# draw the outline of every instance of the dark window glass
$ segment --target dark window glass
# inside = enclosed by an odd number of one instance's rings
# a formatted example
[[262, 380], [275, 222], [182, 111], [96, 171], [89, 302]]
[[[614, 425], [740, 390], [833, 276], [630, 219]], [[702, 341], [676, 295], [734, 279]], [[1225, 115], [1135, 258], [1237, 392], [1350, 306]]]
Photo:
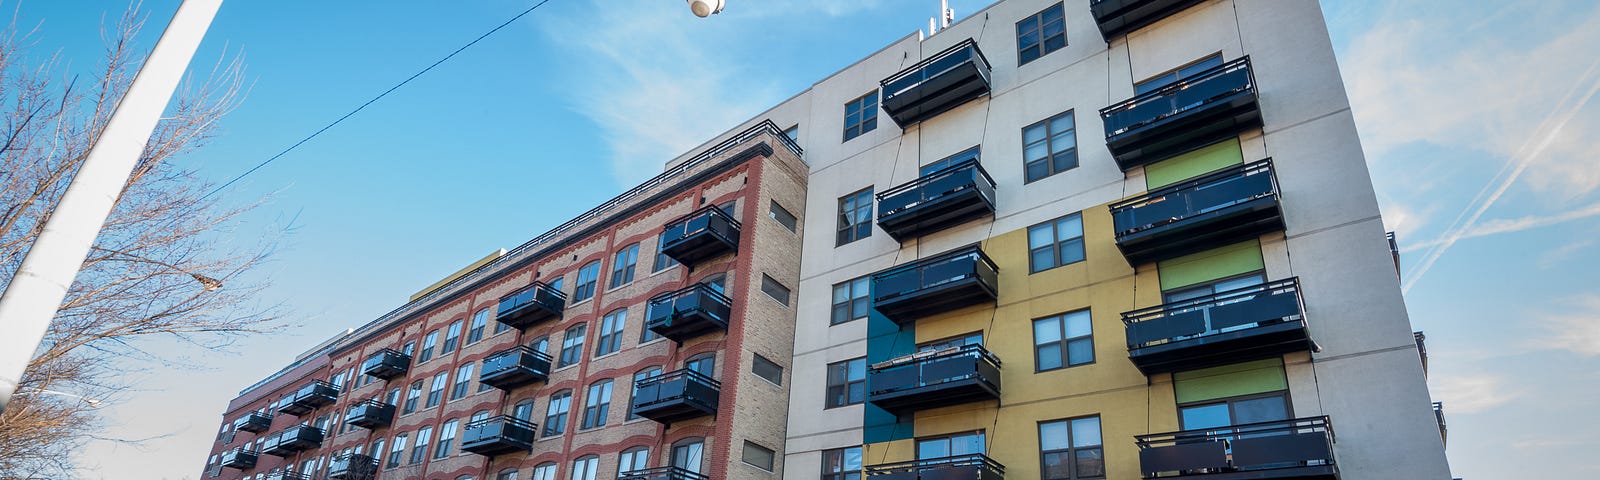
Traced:
[[825, 408], [832, 408], [862, 403], [864, 401], [866, 362], [864, 357], [827, 365], [827, 394]]
[[862, 480], [862, 448], [858, 446], [823, 451], [822, 458], [822, 480]]
[[672, 457], [670, 463], [671, 466], [679, 467], [694, 473], [701, 473], [701, 466], [703, 454], [703, 440], [699, 439], [689, 439], [685, 440], [681, 440], [675, 444], [672, 449]]
[[460, 399], [466, 395], [474, 372], [475, 367], [474, 363], [469, 362], [460, 366], [457, 371], [455, 381], [452, 387], [451, 400]]
[[975, 146], [966, 150], [922, 166], [919, 170], [919, 176], [925, 177], [941, 170], [968, 160], [975, 160], [979, 158], [980, 148]]
[[1082, 223], [1080, 214], [1073, 214], [1068, 216], [1033, 226], [1028, 229], [1030, 273], [1035, 273], [1064, 265], [1084, 261], [1085, 255]]
[[633, 377], [633, 383], [631, 389], [628, 418], [631, 419], [641, 418], [632, 411], [633, 401], [637, 393], [637, 386], [638, 382], [646, 380], [661, 375], [662, 371], [661, 367], [650, 367], [638, 372]]
[[916, 445], [918, 460], [941, 458], [986, 453], [985, 434], [981, 431], [976, 431], [922, 439], [918, 439]]
[[1073, 480], [1105, 477], [1104, 457], [1099, 416], [1086, 417], [1039, 423], [1039, 438], [1042, 469], [1041, 478], [1045, 480]]
[[1272, 393], [1246, 396], [1181, 405], [1179, 409], [1180, 422], [1182, 430], [1195, 430], [1227, 427], [1235, 425], [1286, 420], [1291, 417], [1286, 395], [1282, 391]]
[[564, 433], [571, 402], [572, 391], [562, 391], [551, 396], [544, 423], [543, 437], [549, 437]]
[[786, 229], [792, 232], [796, 232], [797, 226], [797, 218], [790, 212], [778, 204], [775, 200], [770, 202], [769, 211], [769, 216], [775, 220]]
[[416, 464], [421, 462], [424, 458], [432, 436], [433, 430], [433, 426], [425, 426], [418, 430], [418, 434], [410, 455], [409, 464]]
[[589, 386], [586, 393], [581, 429], [588, 429], [606, 425], [610, 404], [610, 400], [613, 389], [613, 381], [608, 379]]
[[782, 385], [782, 376], [783, 368], [775, 363], [758, 354], [753, 354], [752, 371], [754, 374], [768, 381], [778, 385]]
[[1135, 84], [1135, 94], [1139, 95], [1153, 91], [1189, 78], [1210, 69], [1221, 66], [1224, 62], [1220, 54], [1215, 54], [1186, 66], [1155, 76]]
[[1026, 182], [1033, 182], [1077, 167], [1078, 163], [1073, 112], [1071, 110], [1023, 128], [1022, 133]]
[[657, 272], [670, 268], [679, 264], [676, 260], [660, 252], [658, 244], [658, 249], [656, 254], [652, 271]]
[[774, 466], [775, 452], [771, 449], [762, 446], [746, 440], [743, 445], [742, 460], [745, 463], [767, 471], [772, 471]]
[[875, 129], [877, 121], [878, 102], [878, 92], [875, 90], [863, 96], [846, 103], [843, 137], [843, 141], [848, 141], [852, 139]]
[[590, 298], [594, 295], [600, 267], [600, 262], [596, 260], [585, 265], [579, 270], [575, 289], [573, 293], [571, 302], [576, 303], [581, 302]]
[[870, 236], [872, 231], [873, 198], [872, 187], [863, 190], [840, 198], [839, 203], [836, 246], [850, 243]]
[[448, 354], [454, 351], [459, 344], [463, 326], [463, 321], [457, 320], [449, 325], [442, 349], [441, 354]]
[[639, 247], [638, 243], [628, 246], [617, 252], [614, 258], [610, 286], [613, 288], [632, 282], [633, 280], [638, 257]]
[[423, 381], [419, 380], [410, 385], [407, 393], [404, 407], [402, 413], [405, 414], [416, 411], [423, 387]]
[[690, 358], [685, 363], [685, 368], [705, 375], [709, 377], [715, 378], [715, 366], [716, 358], [714, 353], [704, 353]]
[[433, 378], [426, 402], [426, 407], [433, 407], [438, 405], [443, 399], [443, 393], [447, 384], [449, 371], [437, 373]]
[[439, 337], [439, 332], [436, 330], [429, 333], [425, 336], [421, 351], [417, 358], [417, 363], [422, 363], [430, 360], [433, 356]]
[[870, 307], [870, 277], [862, 277], [834, 285], [832, 298], [831, 323], [835, 325], [868, 316]]
[[562, 367], [575, 364], [580, 361], [586, 334], [586, 324], [579, 324], [566, 331], [563, 335], [562, 346], [558, 361], [558, 367]]
[[466, 343], [470, 345], [482, 339], [484, 334], [485, 328], [487, 324], [489, 315], [489, 309], [485, 308], [477, 311], [473, 316], [469, 329]]
[[1059, 315], [1033, 320], [1036, 367], [1036, 371], [1044, 371], [1091, 363], [1095, 360], [1090, 310], [1080, 310]]
[[767, 275], [763, 274], [762, 283], [761, 287], [762, 291], [778, 302], [786, 306], [790, 305], [790, 300], [791, 290], [774, 279]]
[[615, 352], [620, 349], [621, 339], [626, 323], [627, 315], [627, 309], [623, 309], [612, 312], [603, 317], [600, 331], [597, 340], [595, 356], [597, 357]]
[[435, 448], [435, 453], [433, 458], [438, 459], [446, 458], [450, 455], [456, 435], [459, 423], [458, 420], [453, 419], [441, 424], [439, 439]]
[[1023, 65], [1066, 46], [1064, 15], [1063, 5], [1058, 3], [1020, 21], [1016, 24], [1019, 65]]

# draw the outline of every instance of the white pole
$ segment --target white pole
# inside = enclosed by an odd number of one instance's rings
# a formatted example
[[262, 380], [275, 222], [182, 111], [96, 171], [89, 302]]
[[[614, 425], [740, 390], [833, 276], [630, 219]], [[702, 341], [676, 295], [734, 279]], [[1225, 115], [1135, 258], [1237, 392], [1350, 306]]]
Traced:
[[119, 104], [101, 136], [68, 187], [0, 299], [0, 412], [3, 412], [86, 256], [130, 175], [223, 0], [184, 0]]

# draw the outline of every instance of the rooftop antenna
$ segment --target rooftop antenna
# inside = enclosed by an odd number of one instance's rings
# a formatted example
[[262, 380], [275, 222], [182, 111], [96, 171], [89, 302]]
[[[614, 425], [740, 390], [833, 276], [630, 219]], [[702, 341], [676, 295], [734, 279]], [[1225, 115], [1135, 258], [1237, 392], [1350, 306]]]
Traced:
[[942, 21], [941, 28], [948, 28], [951, 23], [953, 23], [955, 15], [953, 9], [950, 8], [948, 4], [948, 0], [941, 0], [941, 17]]

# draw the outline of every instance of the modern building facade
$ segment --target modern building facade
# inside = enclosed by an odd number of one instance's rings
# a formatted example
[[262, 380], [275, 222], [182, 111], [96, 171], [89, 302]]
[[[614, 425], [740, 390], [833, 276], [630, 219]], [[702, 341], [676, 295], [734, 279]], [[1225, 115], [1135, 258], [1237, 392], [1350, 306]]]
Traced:
[[[1441, 415], [1427, 394], [1422, 340], [1410, 328], [1390, 248], [1319, 4], [1307, 0], [1002, 0], [938, 32], [901, 39], [668, 164], [666, 174], [316, 350], [232, 402], [208, 471], [240, 478], [285, 471], [342, 478], [514, 478], [809, 479], [1448, 479]], [[607, 281], [637, 260], [637, 281]], [[649, 268], [660, 258], [676, 258], [694, 268]]]

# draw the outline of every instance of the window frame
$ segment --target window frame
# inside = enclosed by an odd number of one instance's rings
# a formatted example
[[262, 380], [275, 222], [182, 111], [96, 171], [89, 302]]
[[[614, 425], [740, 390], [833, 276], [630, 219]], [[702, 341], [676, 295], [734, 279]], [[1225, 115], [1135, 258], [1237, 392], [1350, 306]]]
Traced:
[[620, 351], [622, 344], [622, 336], [626, 328], [628, 309], [621, 308], [604, 315], [601, 320], [601, 327], [598, 333], [595, 348], [594, 357], [597, 358]]
[[768, 216], [791, 233], [798, 233], [798, 217], [774, 199], [769, 201], [769, 209]]
[[450, 456], [460, 423], [458, 419], [451, 419], [441, 424], [439, 432], [439, 441], [435, 444], [433, 459], [442, 459]]
[[[1098, 356], [1095, 351], [1093, 313], [1090, 308], [1083, 308], [1032, 319], [1030, 323], [1033, 347], [1035, 373], [1040, 373], [1094, 364], [1098, 362]], [[1087, 335], [1068, 337], [1068, 324], [1070, 317], [1083, 313], [1088, 319], [1089, 331]], [[1060, 354], [1060, 366], [1049, 368], [1041, 368], [1041, 347], [1058, 346]], [[1041, 344], [1038, 336], [1039, 322], [1054, 320], [1057, 328], [1058, 340]], [[1087, 362], [1071, 363], [1071, 343], [1087, 340], [1090, 358]]]
[[[847, 407], [853, 405], [864, 404], [866, 395], [866, 372], [867, 368], [865, 356], [827, 364], [826, 368], [825, 393], [825, 410], [830, 409]], [[861, 375], [859, 380], [853, 380], [851, 374], [851, 366], [859, 361]], [[851, 386], [860, 386], [860, 400], [851, 401]], [[843, 366], [842, 382], [835, 384], [835, 367]], [[842, 396], [842, 403], [835, 404], [834, 388], [840, 389]]]
[[876, 129], [877, 125], [879, 104], [878, 97], [879, 93], [876, 88], [866, 94], [852, 99], [844, 104], [843, 138], [841, 144], [857, 138]]
[[601, 260], [597, 259], [589, 262], [580, 267], [572, 296], [568, 304], [576, 304], [584, 302], [594, 297], [596, 292], [601, 264]]
[[417, 412], [423, 388], [424, 380], [420, 379], [412, 383], [408, 388], [405, 394], [405, 404], [402, 410], [402, 415]]
[[[762, 470], [768, 472], [774, 472], [776, 461], [776, 452], [772, 449], [748, 440], [744, 440], [741, 452], [741, 462], [745, 464]], [[756, 450], [758, 455], [765, 455], [765, 466], [752, 462], [750, 456], [752, 449]], [[758, 462], [763, 459], [757, 458]]]
[[[791, 306], [792, 297], [793, 293], [792, 289], [783, 284], [763, 272], [761, 290], [771, 299], [786, 307]], [[782, 292], [782, 297], [776, 294], [771, 290], [778, 290]]]
[[657, 377], [664, 373], [664, 369], [660, 366], [648, 366], [634, 373], [632, 377], [633, 381], [630, 391], [627, 420], [633, 420], [643, 418], [634, 412], [633, 407], [637, 396], [638, 386], [638, 382]]
[[562, 368], [578, 364], [582, 360], [587, 332], [587, 324], [581, 322], [563, 331], [562, 348], [561, 348], [556, 368]]
[[[864, 473], [864, 448], [858, 445], [822, 450], [821, 475], [820, 480], [862, 480]], [[849, 459], [851, 450], [855, 450], [855, 468], [851, 471]]]
[[571, 401], [573, 392], [570, 388], [552, 394], [547, 405], [547, 411], [540, 438], [548, 438], [563, 435], [570, 412]]
[[456, 368], [456, 377], [454, 382], [451, 386], [451, 394], [448, 400], [457, 400], [463, 398], [467, 395], [475, 370], [476, 362], [466, 362]]
[[416, 465], [426, 460], [428, 448], [432, 442], [431, 439], [434, 429], [432, 425], [429, 425], [418, 428], [417, 432], [417, 437], [411, 448], [408, 465]]
[[609, 286], [613, 289], [632, 283], [635, 278], [635, 274], [640, 247], [640, 243], [633, 243], [617, 251], [613, 258]]
[[450, 370], [437, 373], [433, 377], [429, 389], [427, 399], [425, 403], [424, 409], [431, 408], [439, 405], [443, 402], [444, 396], [444, 392], [449, 384], [449, 378]]
[[608, 419], [608, 415], [614, 388], [614, 381], [608, 378], [590, 384], [586, 389], [583, 416], [579, 430], [586, 430], [606, 426]]
[[[832, 291], [834, 296], [830, 298], [831, 303], [830, 316], [830, 325], [838, 325], [869, 317], [872, 308], [870, 275], [845, 281], [834, 285]], [[837, 301], [839, 289], [845, 288], [847, 297], [843, 303]], [[841, 320], [838, 317], [840, 307], [845, 308], [845, 314], [848, 318]], [[861, 301], [861, 316], [856, 316], [856, 301]], [[860, 296], [856, 296], [859, 284]]]
[[422, 347], [418, 355], [416, 363], [420, 364], [431, 360], [434, 356], [435, 349], [438, 343], [439, 330], [433, 330], [424, 336]]
[[[835, 248], [839, 247], [871, 237], [875, 220], [873, 216], [875, 209], [875, 203], [873, 195], [874, 186], [870, 185], [862, 189], [845, 195], [838, 198], [836, 225]], [[866, 219], [860, 219], [864, 213]]]
[[[1086, 234], [1083, 227], [1082, 212], [1075, 212], [1069, 214], [1029, 226], [1025, 231], [1027, 239], [1029, 270], [1030, 275], [1069, 265], [1087, 261]], [[1070, 262], [1063, 263], [1060, 253], [1061, 245], [1075, 241], [1081, 254], [1079, 258]], [[1064, 240], [1060, 236], [1059, 224], [1068, 219], [1076, 219], [1078, 225], [1079, 235], [1075, 237], [1070, 237]], [[1052, 242], [1045, 246], [1033, 246], [1033, 237], [1035, 229], [1049, 228]], [[1035, 252], [1050, 247], [1052, 262], [1049, 266], [1041, 267], [1035, 263]]]
[[453, 353], [460, 344], [464, 326], [464, 319], [457, 319], [447, 326], [445, 339], [439, 355], [445, 355]]
[[[1078, 155], [1078, 148], [1075, 109], [1070, 109], [1025, 126], [1021, 130], [1024, 183], [1028, 184], [1076, 169], [1081, 165]], [[1028, 148], [1042, 144], [1045, 149], [1045, 156], [1040, 159], [1028, 159]], [[1069, 135], [1072, 139], [1072, 146], [1057, 151], [1056, 138]], [[1042, 176], [1033, 177], [1028, 168], [1035, 163], [1044, 163], [1046, 170]], [[1071, 165], [1058, 170], [1056, 166], [1058, 156], [1071, 155]], [[1044, 133], [1040, 139], [1032, 142], [1028, 142], [1028, 132], [1036, 128], [1042, 128]], [[1056, 121], [1063, 118], [1069, 119], [1070, 130], [1054, 131]]]
[[[1072, 480], [1103, 479], [1107, 478], [1105, 464], [1104, 426], [1100, 414], [1095, 414], [1051, 420], [1039, 421], [1036, 426], [1039, 455], [1039, 470], [1042, 480]], [[1074, 428], [1074, 422], [1094, 418], [1100, 443], [1091, 445], [1077, 446], [1077, 438]], [[1044, 443], [1045, 425], [1063, 424], [1067, 434], [1067, 447], [1063, 449], [1054, 449], [1046, 450]], [[1079, 453], [1084, 450], [1099, 450], [1102, 471], [1100, 475], [1082, 475], [1079, 471]], [[1046, 455], [1065, 453], [1067, 458], [1068, 477], [1044, 477], [1047, 468]]]
[[[1017, 47], [1018, 63], [1019, 67], [1040, 59], [1049, 54], [1063, 49], [1070, 44], [1066, 31], [1066, 20], [1063, 2], [1059, 2], [1019, 20], [1016, 24], [1016, 34], [1014, 38]], [[1048, 38], [1054, 38], [1055, 34], [1047, 38], [1044, 34], [1047, 23], [1045, 19], [1045, 14], [1053, 10], [1060, 13], [1059, 17], [1055, 21], [1061, 22], [1060, 45], [1052, 49], [1047, 49]], [[1037, 34], [1039, 38], [1032, 46], [1024, 48], [1023, 43], [1023, 36], [1031, 33]], [[1025, 49], [1036, 47], [1040, 50], [1036, 57], [1028, 58], [1024, 55]], [[1035, 27], [1027, 31], [1023, 31], [1023, 24], [1029, 21], [1035, 21]]]
[[485, 307], [476, 311], [471, 317], [472, 321], [468, 329], [466, 345], [471, 345], [483, 339], [487, 324], [489, 315], [489, 308]]

